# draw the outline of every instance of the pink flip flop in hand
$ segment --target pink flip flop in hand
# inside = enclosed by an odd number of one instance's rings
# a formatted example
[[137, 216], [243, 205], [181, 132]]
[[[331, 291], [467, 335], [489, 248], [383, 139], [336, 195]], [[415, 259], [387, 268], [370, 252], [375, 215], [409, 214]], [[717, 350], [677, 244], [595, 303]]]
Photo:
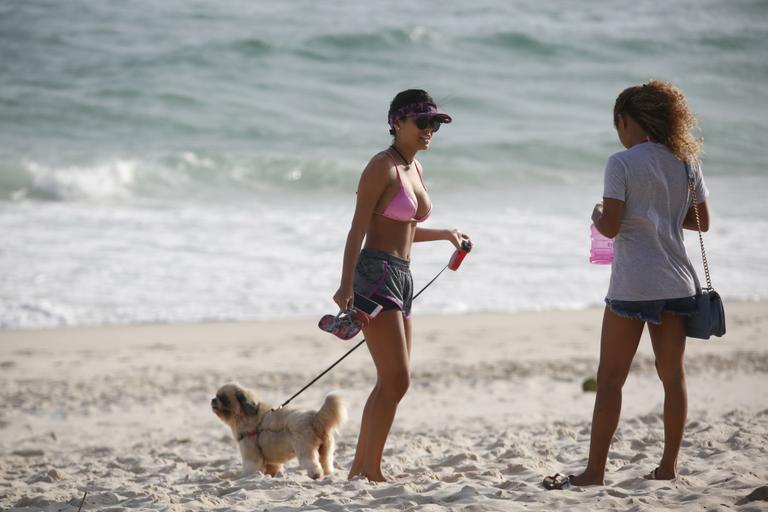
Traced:
[[367, 314], [353, 307], [345, 312], [341, 312], [335, 316], [329, 314], [322, 317], [318, 324], [319, 328], [336, 336], [344, 340], [349, 340], [359, 333], [368, 323], [370, 319]]

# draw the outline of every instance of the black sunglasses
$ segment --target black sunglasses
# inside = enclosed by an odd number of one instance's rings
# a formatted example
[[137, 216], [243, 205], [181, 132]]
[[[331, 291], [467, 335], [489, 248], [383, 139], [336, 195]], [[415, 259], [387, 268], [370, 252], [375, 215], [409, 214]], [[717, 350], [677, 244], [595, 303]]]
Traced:
[[419, 130], [423, 130], [431, 126], [432, 132], [437, 132], [442, 124], [439, 120], [434, 117], [415, 117], [414, 121], [416, 125]]

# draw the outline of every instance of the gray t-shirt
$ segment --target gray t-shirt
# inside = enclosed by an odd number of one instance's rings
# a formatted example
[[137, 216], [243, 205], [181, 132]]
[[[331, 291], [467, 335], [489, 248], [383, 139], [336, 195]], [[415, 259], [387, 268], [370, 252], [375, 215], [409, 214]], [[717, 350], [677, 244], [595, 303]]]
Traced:
[[[696, 294], [695, 272], [684, 248], [682, 223], [693, 201], [684, 164], [664, 144], [645, 142], [610, 156], [606, 166], [603, 197], [625, 201], [625, 211], [618, 235], [614, 238], [614, 258], [607, 300], [642, 301], [688, 297]], [[700, 167], [694, 165], [696, 191], [698, 203], [704, 202], [709, 193], [704, 183]]]

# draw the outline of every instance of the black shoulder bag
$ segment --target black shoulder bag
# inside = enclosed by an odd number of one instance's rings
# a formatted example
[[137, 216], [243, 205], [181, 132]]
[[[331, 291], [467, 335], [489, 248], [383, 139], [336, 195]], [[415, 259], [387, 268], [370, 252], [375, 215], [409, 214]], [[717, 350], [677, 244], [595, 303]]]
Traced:
[[685, 166], [688, 178], [688, 183], [692, 196], [693, 206], [696, 219], [703, 263], [707, 285], [705, 289], [701, 289], [697, 279], [696, 310], [688, 319], [687, 328], [687, 336], [702, 339], [709, 339], [712, 335], [720, 337], [726, 333], [726, 326], [724, 308], [721, 298], [712, 286], [707, 259], [704, 246], [697, 203], [694, 174], [690, 166], [686, 161]]

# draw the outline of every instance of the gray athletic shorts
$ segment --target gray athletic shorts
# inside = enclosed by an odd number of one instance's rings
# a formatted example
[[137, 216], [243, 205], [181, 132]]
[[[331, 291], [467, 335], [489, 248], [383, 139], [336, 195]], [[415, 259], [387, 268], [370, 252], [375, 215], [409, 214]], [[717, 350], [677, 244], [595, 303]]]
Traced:
[[382, 305], [384, 310], [399, 309], [405, 318], [410, 318], [413, 295], [413, 282], [408, 261], [379, 250], [365, 248], [361, 251], [355, 271], [354, 284], [354, 291]]

